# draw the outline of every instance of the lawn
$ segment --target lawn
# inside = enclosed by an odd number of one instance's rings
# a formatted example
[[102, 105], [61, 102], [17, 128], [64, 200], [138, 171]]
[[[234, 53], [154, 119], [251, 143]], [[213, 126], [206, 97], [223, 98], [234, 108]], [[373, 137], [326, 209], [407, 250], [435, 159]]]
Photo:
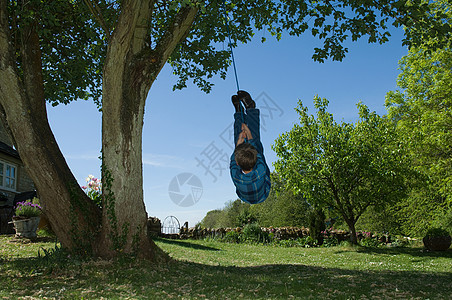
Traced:
[[[326, 299], [330, 298], [349, 299], [452, 299], [452, 249], [445, 252], [427, 252], [420, 248], [372, 248], [350, 247], [314, 248], [288, 248], [272, 246], [221, 243], [214, 241], [185, 241], [157, 239], [156, 243], [174, 259], [168, 262], [158, 265], [145, 261], [138, 261], [130, 258], [111, 261], [101, 260], [86, 261], [71, 257], [61, 251], [55, 251], [55, 242], [48, 238], [40, 238], [36, 243], [25, 243], [11, 242], [13, 236], [0, 236], [0, 297], [7, 299], [55, 299], [163, 299], [174, 298], [197, 299], [290, 299]], [[41, 258], [37, 253], [40, 248]]]

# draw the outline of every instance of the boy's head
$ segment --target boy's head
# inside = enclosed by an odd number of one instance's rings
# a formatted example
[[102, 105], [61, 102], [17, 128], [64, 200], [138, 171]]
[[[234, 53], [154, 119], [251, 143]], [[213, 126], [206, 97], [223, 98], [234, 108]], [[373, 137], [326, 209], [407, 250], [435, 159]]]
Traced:
[[246, 171], [251, 171], [254, 167], [256, 163], [257, 159], [257, 155], [258, 153], [254, 146], [248, 143], [242, 143], [235, 148], [235, 159], [237, 163], [243, 171], [248, 172]]

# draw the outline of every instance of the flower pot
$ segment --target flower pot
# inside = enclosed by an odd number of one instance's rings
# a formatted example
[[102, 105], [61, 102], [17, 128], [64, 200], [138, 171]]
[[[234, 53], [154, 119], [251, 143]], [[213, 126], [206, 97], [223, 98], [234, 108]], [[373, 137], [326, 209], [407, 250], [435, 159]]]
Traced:
[[451, 236], [427, 236], [423, 238], [424, 247], [425, 246], [428, 250], [435, 251], [445, 251], [451, 246], [451, 242], [452, 240]]
[[36, 232], [39, 224], [40, 219], [39, 215], [38, 217], [33, 217], [25, 219], [13, 219], [13, 223], [15, 228], [16, 233], [16, 237], [20, 237], [32, 239], [37, 237], [37, 236]]

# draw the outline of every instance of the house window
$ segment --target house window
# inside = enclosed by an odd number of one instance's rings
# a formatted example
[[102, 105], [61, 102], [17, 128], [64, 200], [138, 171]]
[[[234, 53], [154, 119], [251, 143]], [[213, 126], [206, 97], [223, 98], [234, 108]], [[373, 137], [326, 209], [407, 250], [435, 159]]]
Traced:
[[17, 170], [16, 166], [0, 161], [0, 187], [11, 190], [15, 190], [16, 188], [17, 174]]

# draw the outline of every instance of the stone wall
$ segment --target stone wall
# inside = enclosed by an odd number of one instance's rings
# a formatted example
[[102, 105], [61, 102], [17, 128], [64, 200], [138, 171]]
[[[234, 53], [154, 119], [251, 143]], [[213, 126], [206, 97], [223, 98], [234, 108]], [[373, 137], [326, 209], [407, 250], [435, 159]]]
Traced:
[[[173, 234], [166, 234], [162, 233], [160, 220], [157, 218], [148, 218], [148, 232], [152, 232], [150, 236], [156, 236], [173, 239], [194, 239], [217, 238], [222, 238], [230, 231], [241, 233], [243, 228], [239, 227], [233, 228], [213, 228], [191, 227], [189, 229], [187, 222], [182, 227], [179, 233]], [[261, 227], [262, 231], [271, 234], [274, 240], [294, 240], [305, 237], [309, 235], [309, 229], [304, 227]], [[391, 243], [394, 239], [388, 234], [373, 234], [369, 232], [357, 232], [358, 241], [366, 238], [375, 239], [382, 243]], [[350, 240], [350, 235], [348, 231], [337, 229], [324, 231], [324, 238], [335, 238], [339, 242]]]
[[35, 190], [35, 186], [33, 181], [32, 180], [29, 176], [24, 166], [23, 165], [19, 165], [18, 169], [18, 173], [17, 192], [22, 192], [33, 191]]
[[[233, 228], [207, 228], [193, 227], [189, 228], [183, 227], [178, 235], [173, 235], [169, 238], [192, 239], [217, 238], [223, 237], [229, 232], [234, 231], [239, 233], [243, 230], [241, 227]], [[268, 228], [262, 227], [261, 230], [270, 234], [272, 234], [273, 238], [277, 240], [287, 240], [301, 238], [305, 237], [309, 235], [309, 229], [304, 227], [299, 228], [297, 227], [270, 227]], [[346, 232], [339, 232], [339, 231], [335, 234], [342, 235], [346, 235]]]

